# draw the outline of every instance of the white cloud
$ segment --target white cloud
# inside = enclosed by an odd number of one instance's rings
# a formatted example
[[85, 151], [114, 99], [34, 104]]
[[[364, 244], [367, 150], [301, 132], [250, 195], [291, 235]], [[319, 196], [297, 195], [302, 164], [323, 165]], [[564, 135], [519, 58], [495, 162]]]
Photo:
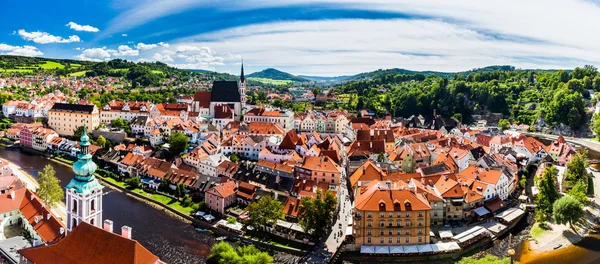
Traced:
[[8, 52], [4, 54], [11, 55], [28, 56], [30, 57], [35, 56], [39, 56], [43, 55], [43, 53], [33, 46], [14, 46], [2, 43], [0, 43], [0, 52], [4, 51], [8, 51]]
[[104, 48], [94, 48], [86, 49], [79, 55], [78, 55], [74, 57], [81, 60], [98, 61], [102, 61], [110, 58], [111, 56], [111, 52], [115, 50], [107, 50], [106, 47], [102, 47]]
[[167, 62], [174, 62], [174, 60], [168, 55], [162, 55], [158, 53], [155, 53], [152, 58], [156, 61]]
[[80, 25], [74, 22], [69, 22], [69, 23], [65, 25], [72, 29], [76, 31], [95, 32], [99, 32], [99, 29], [95, 27], [88, 25]]
[[139, 50], [135, 50], [130, 47], [126, 45], [120, 45], [117, 51], [112, 51], [114, 52], [110, 53], [116, 56], [138, 56], [139, 54]]
[[73, 35], [66, 39], [59, 36], [55, 36], [45, 32], [35, 31], [37, 32], [28, 32], [20, 28], [17, 33], [25, 40], [32, 41], [36, 43], [42, 44], [55, 43], [62, 43], [81, 42], [80, 38], [76, 35]]
[[160, 47], [168, 48], [170, 46], [168, 43], [160, 42], [156, 44], [146, 44], [139, 42], [136, 46], [137, 49], [144, 51], [149, 50]]
[[125, 33], [121, 34], [122, 37], [126, 37], [129, 36]]

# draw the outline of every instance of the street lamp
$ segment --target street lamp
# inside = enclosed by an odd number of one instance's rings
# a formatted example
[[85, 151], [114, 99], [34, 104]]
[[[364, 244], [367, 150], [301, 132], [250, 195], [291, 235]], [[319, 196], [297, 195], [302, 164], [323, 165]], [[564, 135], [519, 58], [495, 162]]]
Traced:
[[513, 257], [515, 254], [516, 253], [514, 249], [510, 248], [509, 250], [508, 248], [508, 253], [510, 257], [511, 264], [513, 264]]

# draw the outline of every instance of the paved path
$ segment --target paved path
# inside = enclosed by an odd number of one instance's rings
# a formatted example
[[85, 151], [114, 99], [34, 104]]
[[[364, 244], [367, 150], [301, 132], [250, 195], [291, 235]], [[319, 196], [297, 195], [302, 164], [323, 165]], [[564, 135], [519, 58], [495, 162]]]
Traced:
[[[26, 187], [32, 191], [36, 191], [39, 186], [37, 180], [32, 176], [22, 170], [21, 167], [13, 163], [9, 163], [9, 167], [12, 169], [13, 173], [22, 181], [26, 183]], [[65, 222], [66, 216], [66, 208], [63, 202], [60, 202], [57, 206], [52, 207], [51, 211], [60, 218], [62, 222], [66, 224]]]
[[[600, 142], [591, 139], [585, 138], [578, 138], [563, 136], [567, 142], [580, 146], [586, 147], [595, 151], [600, 152]], [[554, 135], [539, 133], [533, 133], [525, 132], [527, 133], [522, 133], [528, 136], [533, 136], [550, 140], [555, 140], [559, 137], [555, 135]]]
[[333, 226], [329, 230], [326, 239], [318, 244], [317, 248], [311, 251], [306, 260], [302, 261], [302, 263], [326, 263], [330, 258], [326, 259], [326, 255], [330, 257], [334, 255], [342, 243], [346, 236], [346, 230], [348, 226], [348, 222], [351, 216], [351, 212], [353, 207], [348, 195], [347, 178], [345, 167], [345, 163], [342, 166], [342, 172], [340, 189], [338, 199], [340, 209], [337, 217], [335, 218]]

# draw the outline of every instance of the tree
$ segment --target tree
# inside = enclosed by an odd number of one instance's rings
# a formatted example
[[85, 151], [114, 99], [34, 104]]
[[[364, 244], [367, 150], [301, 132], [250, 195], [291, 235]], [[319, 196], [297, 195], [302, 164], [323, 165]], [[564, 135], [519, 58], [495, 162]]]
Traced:
[[569, 182], [573, 184], [580, 180], [587, 181], [587, 174], [588, 176], [587, 170], [588, 164], [586, 160], [587, 155], [587, 151], [583, 150], [582, 151], [578, 151], [578, 153], [572, 157], [571, 161], [568, 162], [566, 166], [567, 166], [564, 176]]
[[553, 203], [559, 198], [559, 194], [556, 188], [555, 180], [558, 174], [557, 169], [553, 166], [547, 166], [544, 170], [542, 177], [539, 181], [538, 186], [539, 192], [536, 198], [535, 202], [537, 206], [536, 210], [536, 214], [538, 218], [543, 220], [552, 215]]
[[55, 171], [52, 166], [46, 165], [42, 171], [38, 173], [38, 180], [39, 188], [37, 189], [37, 193], [42, 200], [47, 204], [52, 207], [62, 200], [64, 193], [62, 188], [60, 185], [60, 180], [55, 177]]
[[253, 264], [262, 264], [273, 263], [273, 258], [266, 252], [262, 252], [252, 245], [238, 247], [236, 251], [230, 244], [224, 241], [221, 241], [213, 246], [210, 254], [208, 259], [215, 262], [219, 264], [244, 264], [248, 263]]
[[252, 227], [256, 229], [261, 229], [267, 226], [271, 226], [275, 225], [277, 220], [283, 218], [283, 206], [280, 201], [271, 196], [265, 196], [258, 201], [252, 203], [247, 207], [249, 214], [249, 218], [247, 224]]
[[321, 190], [318, 190], [315, 198], [308, 196], [306, 196], [301, 199], [299, 211], [299, 223], [304, 229], [308, 233], [314, 236], [318, 236], [323, 233], [333, 224], [334, 216], [337, 204], [337, 198], [328, 190], [323, 193]]
[[188, 137], [184, 134], [180, 132], [174, 132], [169, 136], [170, 152], [174, 155], [180, 154], [182, 152], [188, 148]]
[[96, 142], [98, 145], [104, 148], [107, 142], [107, 140], [101, 135], [97, 138]]
[[591, 130], [595, 133], [596, 137], [596, 138], [600, 140], [600, 113], [597, 113], [593, 115], [593, 120], [594, 121], [590, 122], [590, 126]]
[[386, 158], [385, 154], [383, 153], [379, 153], [377, 157], [377, 162], [385, 162]]
[[85, 130], [84, 132], [84, 128], [85, 127], [81, 126], [77, 128], [74, 132], [73, 138], [74, 136], [77, 140], [84, 134]]
[[588, 186], [585, 180], [578, 180], [574, 187], [570, 189], [567, 193], [584, 205], [588, 204], [587, 190]]
[[169, 190], [169, 181], [165, 178], [164, 177], [161, 181], [161, 183], [159, 185], [158, 190], [165, 192]]
[[133, 177], [131, 178], [126, 180], [126, 183], [129, 189], [134, 189], [139, 188], [140, 184], [140, 179], [137, 177]]
[[499, 129], [504, 131], [505, 130], [509, 129], [510, 125], [510, 122], [506, 119], [500, 119], [498, 123], [498, 125]]
[[181, 197], [185, 196], [185, 187], [182, 183], [178, 183], [180, 184], [177, 184], [175, 192], [175, 196], [177, 197]]
[[231, 154], [229, 158], [231, 162], [236, 163], [239, 161], [239, 156], [236, 154]]
[[460, 260], [457, 264], [507, 264], [511, 263], [510, 258], [506, 258], [500, 259], [493, 255], [490, 254], [486, 255], [482, 258], [477, 259], [473, 257], [465, 257]]
[[554, 202], [553, 206], [554, 218], [557, 224], [569, 224], [571, 228], [573, 228], [573, 224], [577, 223], [584, 215], [583, 205], [576, 199], [569, 195], [566, 195]]

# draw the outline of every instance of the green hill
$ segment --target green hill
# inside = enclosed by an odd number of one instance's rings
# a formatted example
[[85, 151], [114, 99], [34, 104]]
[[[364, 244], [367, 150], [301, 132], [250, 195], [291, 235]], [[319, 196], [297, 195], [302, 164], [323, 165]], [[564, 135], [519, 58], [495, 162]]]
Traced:
[[298, 82], [307, 82], [311, 80], [308, 80], [308, 79], [293, 75], [289, 73], [280, 71], [272, 68], [268, 68], [259, 72], [256, 72], [248, 75], [245, 77], [252, 78], [259, 78], [264, 80], [265, 79], [289, 81]]

